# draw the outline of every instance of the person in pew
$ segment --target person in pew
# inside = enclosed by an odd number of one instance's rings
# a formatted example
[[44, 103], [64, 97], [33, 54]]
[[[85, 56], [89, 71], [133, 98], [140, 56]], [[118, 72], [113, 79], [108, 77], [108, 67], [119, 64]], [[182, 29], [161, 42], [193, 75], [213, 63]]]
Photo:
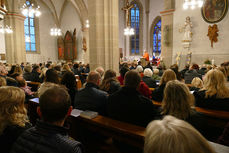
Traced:
[[42, 82], [43, 81], [40, 77], [41, 71], [40, 66], [36, 65], [33, 67], [33, 69], [31, 75], [31, 80], [29, 81], [38, 82]]
[[99, 88], [101, 77], [99, 73], [94, 71], [91, 71], [88, 76], [87, 78], [87, 82], [84, 89], [78, 90], [80, 91], [76, 93], [74, 103], [74, 108], [86, 111], [84, 110], [89, 110], [97, 112], [102, 115], [104, 115], [106, 114], [106, 110], [105, 110], [107, 102], [107, 98], [108, 96], [107, 92], [105, 92], [99, 89]]
[[11, 148], [11, 147], [16, 140], [22, 133], [26, 129], [31, 127], [31, 125], [28, 120], [27, 113], [27, 112], [24, 106], [25, 95], [23, 91], [20, 88], [7, 86], [5, 87], [0, 87], [0, 148], [1, 148], [0, 152], [5, 153], [9, 153]]
[[99, 73], [101, 77], [102, 78], [104, 74], [104, 70], [103, 67], [99, 66], [101, 67], [98, 67], [94, 70]]
[[30, 99], [34, 98], [34, 95], [35, 93], [31, 91], [31, 87], [27, 86], [27, 84], [25, 80], [25, 79], [21, 80], [18, 80], [18, 87], [22, 89], [24, 91], [25, 95], [25, 102], [26, 104], [29, 100]]
[[6, 83], [6, 79], [2, 77], [0, 77], [0, 87], [8, 85]]
[[107, 106], [107, 112], [108, 116], [116, 120], [118, 120], [145, 127], [150, 121], [154, 119], [156, 112], [155, 108], [151, 100], [145, 97], [138, 92], [137, 89], [139, 87], [141, 79], [139, 73], [136, 71], [132, 70], [128, 72], [127, 72], [125, 76], [124, 83], [124, 87], [120, 88], [122, 89], [109, 96]]
[[6, 81], [7, 86], [13, 86], [17, 87], [17, 83], [16, 80], [11, 77], [9, 77], [7, 76], [8, 72], [6, 69], [7, 68], [3, 65], [0, 65], [0, 77], [4, 78]]
[[117, 77], [118, 81], [119, 79], [120, 85], [124, 85], [124, 77], [126, 73], [130, 70], [128, 67], [124, 66], [123, 65], [120, 69], [120, 76]]
[[164, 89], [167, 83], [168, 82], [172, 80], [176, 80], [176, 75], [174, 71], [170, 69], [166, 69], [168, 70], [164, 70], [166, 71], [164, 72], [160, 81], [159, 87], [155, 88], [155, 89], [152, 93], [152, 98], [153, 100], [158, 102], [162, 102], [164, 95]]
[[46, 71], [46, 73], [45, 77], [44, 82], [43, 82], [38, 90], [38, 97], [39, 97], [49, 88], [53, 86], [53, 84], [60, 84], [59, 77], [57, 73], [54, 69], [50, 69]]
[[105, 72], [104, 79], [103, 78], [102, 82], [100, 86], [100, 89], [107, 92], [108, 94], [112, 94], [117, 91], [120, 90], [121, 86], [120, 88], [120, 84], [116, 77], [116, 72], [112, 70], [108, 70]]
[[145, 82], [149, 88], [156, 88], [157, 87], [156, 82], [156, 81], [152, 79], [152, 75], [153, 73], [151, 69], [150, 68], [146, 68], [144, 71], [144, 75], [142, 79], [144, 83]]
[[184, 121], [171, 116], [166, 116], [161, 120], [157, 120], [153, 121], [147, 126], [144, 147], [144, 153], [216, 153], [216, 152], [210, 145], [206, 139], [195, 129], [189, 124], [188, 123]]
[[187, 71], [186, 71], [184, 75], [184, 79], [186, 84], [191, 84], [191, 81], [194, 79], [192, 78], [199, 77], [201, 79], [202, 79], [202, 75], [198, 73], [199, 69], [199, 66], [197, 64], [193, 64], [191, 68]]
[[31, 65], [26, 65], [24, 68], [23, 78], [27, 81], [31, 81], [32, 80], [31, 75], [32, 77], [31, 71], [32, 73], [32, 69]]
[[64, 123], [66, 119], [71, 113], [72, 109], [70, 96], [64, 88], [58, 87], [54, 87], [45, 91], [41, 96], [39, 100], [39, 106], [36, 111], [41, 118], [41, 120], [37, 121], [36, 126], [29, 129], [23, 132], [14, 144], [10, 152], [11, 153], [51, 153], [82, 153], [83, 151], [82, 144], [74, 140], [68, 136], [67, 128], [64, 127]]
[[189, 87], [190, 91], [199, 91], [202, 87], [203, 89], [203, 82], [199, 77], [195, 77], [195, 79], [194, 77], [191, 83], [191, 87]]
[[167, 83], [164, 92], [164, 97], [162, 103], [162, 109], [161, 113], [162, 117], [166, 115], [171, 115], [175, 117], [186, 121], [195, 127], [202, 135], [207, 136], [206, 131], [207, 133], [206, 121], [203, 115], [199, 113], [192, 108], [190, 107], [194, 106], [194, 97], [190, 92], [187, 86], [184, 84], [176, 80], [172, 80]]
[[196, 92], [193, 93], [195, 97], [195, 102], [196, 106], [210, 109], [219, 110], [229, 111], [229, 88], [227, 87], [226, 86], [226, 79], [222, 72], [218, 70], [214, 69], [212, 70], [211, 70], [205, 75], [203, 83], [204, 83], [203, 87], [200, 91]]
[[71, 105], [74, 106], [74, 101], [75, 95], [77, 92], [77, 87], [76, 80], [75, 76], [73, 72], [66, 72], [63, 76], [62, 81], [61, 79], [61, 84], [65, 86], [68, 90], [68, 92], [71, 98], [71, 103], [72, 101]]

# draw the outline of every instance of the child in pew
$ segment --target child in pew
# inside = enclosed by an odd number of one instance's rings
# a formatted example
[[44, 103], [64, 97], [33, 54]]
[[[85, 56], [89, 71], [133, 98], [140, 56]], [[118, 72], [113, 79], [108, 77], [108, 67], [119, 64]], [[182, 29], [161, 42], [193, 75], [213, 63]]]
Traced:
[[31, 87], [27, 86], [27, 84], [25, 80], [25, 79], [21, 80], [18, 80], [18, 87], [22, 89], [25, 93], [26, 97], [25, 100], [26, 102], [30, 99], [35, 97], [34, 96], [35, 93], [31, 91]]

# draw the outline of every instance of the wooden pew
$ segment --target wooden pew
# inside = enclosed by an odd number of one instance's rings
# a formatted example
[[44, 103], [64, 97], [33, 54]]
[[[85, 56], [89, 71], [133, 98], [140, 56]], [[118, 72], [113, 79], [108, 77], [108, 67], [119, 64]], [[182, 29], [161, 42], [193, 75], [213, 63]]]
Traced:
[[[127, 123], [111, 119], [111, 118], [106, 117], [99, 115], [95, 118], [91, 119], [87, 119], [79, 116], [79, 117], [70, 116], [67, 120], [67, 123], [69, 123], [70, 127], [69, 135], [77, 140], [81, 141], [82, 135], [84, 136], [85, 132], [85, 129], [86, 130], [99, 135], [116, 140], [124, 144], [127, 144], [134, 147], [140, 149], [138, 150], [142, 150], [144, 145], [145, 128]], [[228, 121], [229, 117], [229, 112], [215, 111], [211, 110], [201, 109], [197, 107], [197, 111], [204, 113], [213, 119], [217, 120], [222, 119], [224, 119], [224, 121]], [[38, 99], [32, 99], [34, 100], [30, 100], [28, 113], [30, 111], [29, 115], [34, 115], [36, 115], [32, 117], [33, 118], [29, 117], [35, 121], [37, 119], [36, 108], [38, 105]], [[155, 105], [159, 106], [162, 104], [154, 102]], [[89, 139], [91, 139], [86, 136], [85, 136], [84, 140], [88, 138]], [[98, 143], [93, 141], [92, 141], [91, 143]], [[223, 125], [222, 128], [224, 127]]]
[[80, 117], [76, 117], [70, 116], [68, 119], [68, 123], [70, 123], [70, 131], [69, 135], [74, 138], [76, 139], [82, 137], [82, 131], [88, 130], [89, 131], [100, 135], [106, 137], [114, 139], [125, 144], [127, 144], [137, 148], [142, 149], [144, 144], [144, 142], [145, 128], [127, 123], [115, 120], [112, 119], [104, 116], [99, 115], [93, 119], [88, 119], [78, 116]]
[[41, 84], [42, 83], [38, 82], [26, 81], [27, 85], [27, 86], [31, 87], [31, 91], [36, 92], [37, 91]]

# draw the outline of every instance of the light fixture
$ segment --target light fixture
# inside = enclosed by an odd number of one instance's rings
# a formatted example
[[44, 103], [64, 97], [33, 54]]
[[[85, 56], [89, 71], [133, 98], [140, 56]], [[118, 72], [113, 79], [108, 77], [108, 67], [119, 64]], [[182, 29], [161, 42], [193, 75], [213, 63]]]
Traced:
[[199, 8], [203, 6], [204, 1], [202, 0], [184, 0], [183, 7], [184, 10], [190, 9], [189, 8], [193, 10], [194, 9], [197, 7], [199, 7]]
[[50, 31], [50, 35], [53, 36], [61, 36], [62, 34], [61, 29], [57, 28], [51, 28]]
[[1, 25], [0, 28], [0, 33], [1, 33], [5, 34], [3, 33], [9, 34], [13, 33], [13, 31], [11, 27], [7, 25], [5, 27]]
[[89, 20], [86, 20], [86, 22], [85, 27], [88, 28], [90, 27]]
[[129, 26], [125, 28], [124, 31], [124, 35], [129, 36], [134, 35], [135, 34], [134, 29]]
[[40, 6], [35, 7], [33, 3], [32, 4], [28, 1], [26, 1], [22, 7], [21, 10], [22, 14], [25, 16], [33, 17], [35, 15], [37, 17], [39, 17], [41, 14], [40, 10], [39, 12]]
[[130, 25], [130, 9], [134, 7], [134, 5], [132, 4], [130, 5], [128, 0], [126, 0], [126, 2], [125, 6], [121, 9], [125, 11], [126, 19], [126, 28], [124, 30], [124, 35], [129, 36], [134, 35], [135, 34], [134, 30]]

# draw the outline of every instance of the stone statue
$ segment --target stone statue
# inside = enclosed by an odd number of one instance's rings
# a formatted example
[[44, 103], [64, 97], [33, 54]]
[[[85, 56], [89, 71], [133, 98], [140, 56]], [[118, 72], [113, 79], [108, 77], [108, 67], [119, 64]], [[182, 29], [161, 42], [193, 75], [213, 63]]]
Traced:
[[183, 28], [184, 34], [182, 42], [191, 42], [192, 40], [192, 34], [193, 36], [192, 31], [192, 23], [189, 16], [185, 18], [187, 19], [186, 20]]
[[87, 49], [86, 38], [84, 36], [83, 39], [83, 48], [82, 48], [86, 53]]
[[211, 40], [211, 46], [213, 49], [213, 42], [216, 42], [214, 43], [218, 42], [218, 37], [217, 39], [218, 35], [218, 31], [219, 33], [218, 27], [215, 23], [212, 27], [210, 24], [208, 28], [208, 32], [207, 37], [208, 35], [210, 42]]
[[126, 14], [126, 22], [127, 26], [130, 26], [130, 9], [134, 7], [134, 5], [130, 5], [128, 1], [129, 0], [126, 0], [126, 6], [121, 9], [124, 10]]

